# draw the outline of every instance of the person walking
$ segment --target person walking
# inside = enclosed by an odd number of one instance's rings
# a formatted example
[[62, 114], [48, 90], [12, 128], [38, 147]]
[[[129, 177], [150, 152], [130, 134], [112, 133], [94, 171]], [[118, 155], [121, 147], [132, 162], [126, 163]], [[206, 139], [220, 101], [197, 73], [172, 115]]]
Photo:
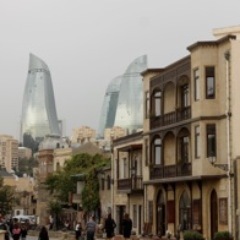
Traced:
[[75, 229], [75, 236], [76, 240], [80, 240], [82, 230], [81, 223], [79, 222], [77, 222]]
[[28, 228], [27, 228], [26, 224], [23, 224], [21, 228], [21, 240], [26, 240], [28, 232]]
[[111, 239], [114, 235], [114, 229], [116, 228], [116, 224], [114, 220], [111, 216], [111, 213], [109, 213], [107, 219], [105, 220], [105, 224], [104, 229], [105, 227], [106, 235], [107, 239]]
[[95, 221], [94, 222], [93, 217], [90, 217], [89, 220], [86, 225], [87, 239], [88, 240], [94, 240], [94, 236], [97, 229], [97, 225]]
[[43, 225], [40, 231], [38, 240], [49, 240], [49, 237], [47, 228], [44, 226]]
[[128, 213], [125, 213], [124, 218], [122, 222], [123, 230], [123, 235], [125, 239], [130, 239], [132, 228], [132, 220], [130, 218]]
[[21, 235], [21, 229], [18, 223], [14, 225], [12, 231], [12, 236], [13, 240], [19, 240]]

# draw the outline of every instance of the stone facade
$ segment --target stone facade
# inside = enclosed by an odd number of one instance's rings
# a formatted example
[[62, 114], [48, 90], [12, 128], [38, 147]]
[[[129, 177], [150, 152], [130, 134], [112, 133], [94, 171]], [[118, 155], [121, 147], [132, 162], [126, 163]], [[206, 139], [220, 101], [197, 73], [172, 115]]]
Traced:
[[[114, 216], [119, 226], [124, 212], [129, 212], [134, 224], [134, 230], [139, 234], [146, 231], [148, 225], [148, 233], [164, 236], [168, 231], [175, 235], [179, 232], [192, 229], [201, 232], [206, 239], [212, 239], [215, 232], [228, 230], [235, 235], [235, 239], [239, 239], [240, 196], [238, 175], [240, 167], [240, 149], [238, 145], [240, 128], [240, 95], [238, 91], [240, 84], [239, 78], [240, 74], [240, 53], [239, 28], [215, 30], [216, 40], [197, 42], [188, 47], [189, 55], [163, 68], [157, 69], [149, 69], [142, 73], [143, 77], [144, 95], [144, 117], [143, 132], [114, 140], [113, 144], [112, 173], [114, 177], [113, 200]], [[133, 185], [133, 176], [141, 176], [142, 182], [141, 188], [136, 192]], [[132, 174], [132, 170], [136, 165], [139, 172]], [[120, 226], [118, 233], [122, 231]]]
[[7, 135], [0, 135], [0, 164], [2, 168], [4, 168], [9, 172], [11, 172], [15, 167], [17, 170], [18, 166], [18, 141], [11, 136]]

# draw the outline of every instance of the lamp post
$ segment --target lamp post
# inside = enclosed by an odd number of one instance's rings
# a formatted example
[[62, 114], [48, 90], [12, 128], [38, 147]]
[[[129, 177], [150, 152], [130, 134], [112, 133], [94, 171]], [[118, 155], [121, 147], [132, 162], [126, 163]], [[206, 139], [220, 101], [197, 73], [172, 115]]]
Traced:
[[79, 173], [81, 174], [77, 174], [70, 176], [74, 179], [76, 179], [77, 183], [76, 196], [75, 194], [76, 198], [76, 199], [73, 198], [75, 203], [77, 204], [77, 218], [81, 218], [81, 216], [78, 216], [79, 212], [79, 205], [82, 204], [82, 192], [85, 186], [86, 176], [84, 173]]
[[132, 166], [131, 171], [132, 186], [132, 189], [135, 189], [136, 187], [136, 166]]
[[228, 171], [229, 169], [229, 168], [228, 164], [217, 164], [216, 161], [217, 161], [216, 156], [213, 155], [215, 154], [211, 154], [209, 158], [208, 156], [208, 160], [211, 164], [212, 165], [215, 167], [219, 168], [225, 171]]

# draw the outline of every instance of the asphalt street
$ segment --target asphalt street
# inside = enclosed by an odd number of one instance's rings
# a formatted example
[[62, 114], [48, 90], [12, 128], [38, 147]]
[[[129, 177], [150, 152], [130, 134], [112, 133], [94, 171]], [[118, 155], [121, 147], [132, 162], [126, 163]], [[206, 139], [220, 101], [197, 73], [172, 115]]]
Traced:
[[[28, 234], [27, 239], [28, 240], [38, 240], [38, 237], [36, 236], [29, 236]], [[59, 238], [48, 238], [51, 240], [59, 240]]]

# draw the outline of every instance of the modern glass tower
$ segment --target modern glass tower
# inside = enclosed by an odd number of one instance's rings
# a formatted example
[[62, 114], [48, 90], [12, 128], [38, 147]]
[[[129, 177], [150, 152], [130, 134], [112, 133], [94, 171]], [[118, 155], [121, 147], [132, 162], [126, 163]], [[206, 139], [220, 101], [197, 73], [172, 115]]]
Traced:
[[23, 145], [30, 148], [35, 152], [36, 152], [39, 144], [43, 139], [48, 134], [60, 136], [61, 132], [59, 126], [55, 105], [54, 94], [50, 72], [48, 66], [39, 58], [32, 54], [30, 54], [28, 74], [26, 83], [24, 93], [22, 108], [21, 131], [21, 138]]
[[114, 126], [118, 126], [124, 128], [130, 133], [131, 133], [142, 127], [143, 123], [143, 89], [141, 72], [147, 69], [147, 56], [143, 55], [134, 60], [128, 67], [123, 75], [112, 80], [108, 86], [104, 98], [100, 119], [100, 123], [98, 132], [101, 137], [103, 137], [104, 131], [106, 128], [110, 128]]
[[114, 125], [116, 112], [118, 101], [120, 86], [120, 85], [122, 78], [121, 76], [114, 78], [109, 84], [105, 93], [100, 117], [100, 121], [98, 133], [101, 137], [104, 135], [104, 130], [107, 128], [112, 128]]
[[141, 72], [147, 69], [147, 57], [148, 56], [144, 55], [137, 58], [130, 64], [125, 72], [122, 77], [120, 89], [119, 94], [118, 102], [114, 125], [119, 126], [127, 130], [129, 134], [143, 127], [143, 86]]

